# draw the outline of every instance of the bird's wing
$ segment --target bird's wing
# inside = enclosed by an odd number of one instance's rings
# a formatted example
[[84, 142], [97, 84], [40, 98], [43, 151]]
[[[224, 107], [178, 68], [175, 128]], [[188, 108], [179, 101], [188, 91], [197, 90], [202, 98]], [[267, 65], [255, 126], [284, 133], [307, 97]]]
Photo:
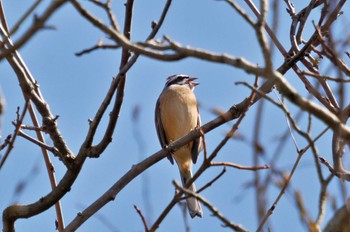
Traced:
[[[204, 142], [204, 136], [201, 136], [199, 137], [193, 141], [192, 149], [191, 152], [192, 158], [192, 162], [195, 164], [197, 161], [199, 153], [203, 150]], [[200, 115], [198, 112], [197, 125], [196, 127], [199, 128], [201, 125], [201, 120]], [[197, 112], [198, 110], [198, 105], [197, 107]]]
[[[166, 137], [162, 123], [161, 117], [159, 99], [156, 104], [155, 113], [155, 121], [156, 129], [159, 141], [160, 141], [162, 148], [164, 148], [167, 144], [168, 146], [168, 142], [166, 138]], [[174, 164], [174, 160], [171, 152], [167, 157], [171, 163], [172, 164]]]

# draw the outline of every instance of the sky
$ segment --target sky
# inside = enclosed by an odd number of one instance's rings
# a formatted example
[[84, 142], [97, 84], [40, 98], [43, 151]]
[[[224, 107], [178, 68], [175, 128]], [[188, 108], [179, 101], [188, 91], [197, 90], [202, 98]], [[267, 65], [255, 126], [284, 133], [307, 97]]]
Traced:
[[[238, 80], [253, 83], [255, 77], [227, 65], [215, 64], [190, 58], [175, 62], [156, 61], [146, 57], [141, 57], [128, 73], [124, 101], [112, 143], [98, 159], [88, 159], [71, 190], [61, 201], [66, 225], [70, 222], [78, 213], [93, 202], [134, 165], [160, 149], [154, 124], [154, 112], [155, 104], [168, 76], [179, 73], [198, 77], [200, 84], [195, 90], [200, 107], [202, 122], [207, 123], [216, 117], [210, 110], [214, 108], [226, 111], [234, 104], [241, 102], [250, 92], [247, 88], [235, 84]], [[58, 126], [72, 151], [77, 153], [88, 131], [88, 119], [93, 117], [102, 101], [113, 77], [117, 74], [120, 61], [120, 50], [110, 50], [96, 51], [78, 58], [75, 53], [95, 45], [101, 37], [105, 43], [110, 42], [103, 34], [83, 19], [68, 2], [46, 23], [50, 26], [54, 26], [56, 30], [43, 30], [36, 34], [19, 52], [40, 86], [43, 95], [54, 115], [59, 115]], [[247, 58], [251, 63], [264, 64], [253, 30], [236, 13], [229, 5], [222, 1], [206, 0], [179, 0], [173, 2], [162, 28], [156, 37], [161, 38], [166, 35], [182, 44]], [[133, 206], [137, 205], [144, 212], [151, 225], [173, 197], [174, 191], [172, 180], [180, 181], [177, 168], [164, 159], [151, 167], [122, 190], [116, 198], [80, 227], [79, 231], [143, 231], [143, 225]], [[14, 149], [0, 173], [0, 210], [15, 202], [23, 204], [31, 203], [50, 192], [50, 187], [40, 149], [19, 136]], [[233, 222], [241, 224], [250, 231], [254, 231], [258, 225], [255, 206], [255, 192], [250, 186], [254, 172], [228, 168], [224, 176], [201, 194]], [[230, 140], [215, 161], [228, 161], [243, 165], [252, 165], [253, 153], [250, 143], [255, 132], [254, 126], [258, 107], [253, 105], [238, 131], [248, 142]], [[24, 103], [15, 74], [4, 60], [0, 64], [1, 75], [0, 82], [2, 95], [6, 98], [6, 108], [2, 119], [1, 134], [3, 139], [15, 129], [10, 122], [16, 119], [16, 110], [18, 106], [22, 108]], [[317, 212], [319, 187], [311, 152], [306, 152], [289, 187], [301, 190], [311, 216], [315, 219]], [[132, 41], [143, 41], [151, 31], [151, 21], [159, 19], [165, 0], [135, 1]], [[261, 143], [265, 146], [265, 156], [270, 157], [278, 144], [276, 138], [288, 130], [283, 112], [266, 101], [265, 106], [269, 113], [263, 116]], [[292, 195], [287, 190], [269, 220], [273, 231], [307, 231], [300, 221]], [[16, 231], [54, 231], [55, 212], [52, 208], [44, 213], [29, 219], [21, 219], [16, 222]], [[191, 231], [227, 231], [218, 220], [204, 207], [204, 218], [192, 220], [188, 218]], [[3, 2], [10, 29], [33, 1], [26, 0], [5, 1]], [[185, 231], [180, 207], [175, 206], [160, 226], [159, 231]], [[290, 171], [297, 157], [293, 143], [289, 138], [278, 162], [279, 167]], [[234, 122], [229, 122], [206, 135], [208, 152], [213, 151]], [[289, 47], [288, 35], [290, 20], [283, 4], [280, 8], [280, 15], [278, 37], [285, 47]], [[331, 161], [331, 133], [327, 133], [317, 144], [322, 154]], [[218, 174], [223, 168], [213, 166], [196, 181], [197, 188], [203, 186]], [[112, 6], [119, 23], [123, 25], [123, 1], [114, 0]], [[293, 73], [289, 71], [285, 76], [303, 95], [307, 91]], [[51, 156], [58, 181], [64, 175], [66, 167], [56, 158]], [[104, 12], [87, 1], [81, 1], [83, 5], [93, 12], [96, 16], [107, 22]], [[273, 186], [269, 190], [268, 205], [270, 206], [279, 193], [279, 189]], [[334, 197], [339, 199], [339, 181], [333, 179], [330, 188]], [[324, 124], [315, 121], [313, 133], [314, 137], [325, 128]], [[15, 42], [31, 23], [29, 19], [13, 37]], [[275, 51], [274, 62], [277, 67], [284, 62], [282, 56]], [[139, 120], [133, 120], [132, 113], [136, 106], [140, 109]], [[333, 211], [327, 203], [327, 212], [323, 225], [327, 222]], [[21, 194], [14, 193], [19, 183], [26, 184]], [[44, 1], [36, 11], [39, 15], [50, 1]], [[295, 0], [296, 7], [302, 9], [303, 1]], [[300, 147], [306, 146], [306, 142], [297, 137]], [[336, 28], [341, 32], [345, 26], [339, 23]], [[102, 135], [103, 129], [98, 131], [96, 142]], [[293, 113], [297, 112], [294, 106], [287, 103]], [[261, 170], [261, 175], [268, 175], [269, 170]], [[31, 125], [30, 119], [26, 116], [24, 123]], [[104, 117], [101, 127], [105, 125], [109, 117]], [[307, 119], [304, 115], [302, 122], [304, 129]], [[313, 33], [309, 24], [307, 35]], [[140, 149], [135, 133], [142, 145]], [[263, 157], [259, 164], [266, 164]], [[250, 11], [239, 1], [251, 16]], [[276, 99], [276, 94], [271, 93], [272, 97]], [[343, 9], [349, 9], [349, 3]]]

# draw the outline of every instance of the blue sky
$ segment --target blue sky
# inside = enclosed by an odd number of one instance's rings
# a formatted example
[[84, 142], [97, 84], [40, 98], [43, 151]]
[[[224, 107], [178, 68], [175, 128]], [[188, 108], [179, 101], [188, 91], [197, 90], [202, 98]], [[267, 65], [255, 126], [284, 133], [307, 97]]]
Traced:
[[[78, 211], [92, 203], [122, 176], [131, 166], [160, 149], [154, 125], [154, 109], [156, 101], [164, 85], [166, 76], [182, 73], [198, 77], [201, 84], [195, 90], [200, 106], [202, 121], [205, 123], [217, 117], [210, 112], [211, 107], [226, 110], [232, 105], [243, 100], [250, 93], [246, 87], [235, 85], [238, 80], [252, 83], [255, 78], [233, 67], [192, 59], [168, 63], [141, 57], [128, 74], [124, 103], [112, 143], [99, 159], [88, 159], [72, 189], [62, 200], [63, 213], [67, 224], [74, 218]], [[74, 53], [95, 45], [104, 35], [82, 19], [70, 4], [66, 4], [47, 22], [57, 30], [42, 30], [19, 51], [27, 65], [39, 83], [44, 97], [55, 115], [59, 115], [58, 125], [70, 148], [76, 153], [85, 137], [88, 127], [88, 119], [93, 117], [119, 67], [120, 59], [120, 50], [99, 51], [77, 58]], [[253, 63], [262, 64], [262, 57], [253, 30], [223, 1], [178, 0], [172, 3], [169, 14], [156, 38], [166, 35], [186, 45], [244, 57]], [[173, 179], [179, 180], [178, 169], [164, 159], [143, 173], [118, 194], [116, 200], [107, 205], [81, 227], [79, 231], [111, 231], [101, 218], [107, 219], [117, 231], [143, 231], [143, 225], [132, 205], [136, 204], [153, 223], [174, 195]], [[24, 204], [34, 202], [49, 192], [50, 186], [39, 148], [18, 137], [14, 150], [0, 173], [0, 207], [1, 211], [15, 200]], [[253, 179], [253, 172], [229, 169], [227, 173], [210, 188], [203, 192], [203, 196], [231, 220], [253, 231], [257, 228], [254, 190], [246, 187]], [[307, 152], [303, 158], [290, 186], [301, 190], [310, 215], [315, 219], [317, 211], [319, 186], [311, 153]], [[2, 94], [6, 97], [6, 111], [2, 119], [2, 137], [13, 132], [11, 121], [15, 120], [17, 106], [23, 107], [24, 103], [15, 75], [6, 62], [0, 62]], [[135, 1], [132, 41], [142, 41], [149, 34], [152, 21], [158, 19], [165, 1]], [[278, 144], [276, 138], [287, 129], [284, 114], [269, 103], [264, 104], [270, 114], [264, 114], [261, 141], [266, 150], [266, 156], [270, 157]], [[288, 192], [282, 198], [270, 220], [273, 231], [302, 231], [306, 229], [300, 223], [293, 198]], [[223, 149], [216, 161], [228, 161], [244, 165], [252, 165], [253, 153], [250, 145], [233, 139]], [[27, 220], [17, 220], [17, 231], [53, 231], [55, 215], [53, 208], [44, 213]], [[189, 220], [192, 231], [227, 231], [208, 210], [204, 208], [204, 219]], [[14, 24], [29, 5], [27, 0], [3, 1], [10, 27]], [[159, 231], [184, 231], [181, 209], [177, 205], [160, 226]], [[293, 142], [289, 139], [278, 163], [279, 167], [290, 171], [297, 156]], [[257, 110], [256, 104], [249, 112], [237, 132], [252, 141]], [[206, 135], [208, 152], [212, 152], [234, 122], [229, 122]], [[289, 48], [288, 34], [290, 18], [281, 6], [279, 38], [285, 47]], [[140, 117], [137, 130], [145, 143], [142, 154], [140, 154], [133, 132], [135, 125], [131, 117], [134, 106], [140, 107]], [[197, 187], [203, 186], [220, 172], [222, 168], [211, 168], [196, 181]], [[317, 144], [323, 156], [331, 160], [329, 132]], [[123, 2], [114, 0], [113, 5], [119, 24], [123, 24]], [[291, 71], [285, 76], [304, 95], [306, 90]], [[52, 158], [58, 180], [65, 172], [65, 166], [53, 156]], [[19, 181], [28, 180], [28, 184], [20, 197], [14, 198], [15, 188]], [[142, 197], [146, 177], [150, 196], [151, 213]], [[280, 191], [273, 186], [269, 191], [268, 205], [270, 206]], [[339, 183], [335, 178], [331, 184], [332, 194], [339, 198]], [[316, 121], [313, 132], [314, 136], [326, 126]], [[283, 63], [283, 58], [276, 52], [274, 62], [276, 67]], [[30, 23], [25, 23], [14, 39], [18, 38]], [[96, 15], [106, 21], [103, 11], [94, 11]], [[331, 208], [327, 207], [326, 222], [332, 214]], [[94, 9], [92, 3], [82, 2], [89, 9]], [[301, 148], [306, 145], [305, 141], [297, 138]], [[38, 14], [47, 5], [47, 0], [37, 11]], [[295, 1], [297, 7], [302, 8], [302, 1]], [[38, 173], [32, 176], [33, 167], [37, 167]], [[261, 170], [262, 175], [268, 174], [269, 170]], [[27, 116], [24, 123], [32, 124]], [[295, 113], [295, 106], [287, 105]], [[305, 128], [306, 116], [301, 125]], [[107, 116], [101, 125], [106, 124]], [[342, 25], [338, 24], [339, 29], [343, 30]], [[262, 159], [261, 164], [267, 162]]]

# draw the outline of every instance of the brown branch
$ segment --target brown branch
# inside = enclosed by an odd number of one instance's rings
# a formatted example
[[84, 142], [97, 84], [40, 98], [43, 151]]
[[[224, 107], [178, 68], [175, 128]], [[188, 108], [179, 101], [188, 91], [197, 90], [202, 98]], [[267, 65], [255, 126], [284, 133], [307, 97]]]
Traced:
[[320, 75], [319, 73], [314, 73], [306, 71], [302, 71], [303, 74], [306, 75], [311, 76], [309, 77], [314, 77], [318, 79], [323, 79], [327, 80], [341, 83], [345, 83], [350, 82], [350, 79], [348, 79], [336, 78], [324, 75]]
[[8, 147], [3, 157], [0, 161], [0, 170], [1, 170], [11, 152], [14, 147], [14, 144], [17, 137], [20, 129], [20, 125], [23, 121], [26, 113], [28, 109], [28, 101], [29, 101], [28, 99], [25, 103], [24, 107], [21, 114], [19, 116], [19, 106], [17, 109], [17, 121], [19, 125], [16, 126], [14, 131], [13, 135], [7, 145], [8, 145]]
[[77, 56], [81, 56], [92, 52], [98, 50], [103, 49], [101, 50], [110, 49], [117, 49], [121, 47], [119, 45], [107, 44], [103, 44], [103, 43], [100, 39], [99, 42], [94, 46], [93, 46], [90, 48], [85, 49], [79, 52], [76, 52], [75, 55]]
[[242, 170], [256, 171], [264, 169], [268, 169], [269, 167], [270, 166], [266, 164], [261, 166], [247, 166], [239, 165], [234, 163], [228, 162], [211, 162], [211, 165], [214, 166], [218, 166], [231, 167], [236, 168]]
[[[197, 193], [199, 193], [203, 191], [207, 188], [211, 186], [212, 186], [212, 184], [218, 180], [226, 171], [226, 167], [224, 166], [223, 170], [214, 178], [198, 190], [197, 189]], [[212, 163], [211, 165], [213, 166]]]
[[36, 131], [43, 131], [43, 128], [39, 127], [31, 126], [23, 124], [21, 125], [21, 129], [25, 130]]
[[4, 142], [0, 145], [0, 151], [7, 147], [11, 141], [12, 135], [13, 134], [9, 134], [6, 138]]
[[54, 147], [52, 147], [32, 137], [25, 133], [21, 130], [19, 130], [18, 133], [18, 135], [37, 145], [42, 148], [47, 150], [51, 152], [56, 156], [59, 157], [60, 155], [58, 150]]
[[148, 232], [149, 231], [148, 228], [146, 220], [140, 209], [135, 205], [134, 206], [135, 210], [136, 210], [140, 217], [144, 226], [145, 232]]
[[319, 157], [320, 162], [327, 167], [332, 174], [340, 178], [341, 179], [348, 181], [350, 181], [350, 173], [348, 172], [340, 172], [329, 163], [325, 158], [321, 157]]

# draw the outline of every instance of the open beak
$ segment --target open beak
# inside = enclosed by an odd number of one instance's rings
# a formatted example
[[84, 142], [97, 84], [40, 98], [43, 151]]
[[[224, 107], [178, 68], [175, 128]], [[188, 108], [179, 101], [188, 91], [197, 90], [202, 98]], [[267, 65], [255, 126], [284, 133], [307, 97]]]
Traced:
[[189, 80], [193, 85], [194, 86], [200, 85], [199, 84], [199, 82], [193, 82], [199, 78], [194, 77], [190, 77]]

